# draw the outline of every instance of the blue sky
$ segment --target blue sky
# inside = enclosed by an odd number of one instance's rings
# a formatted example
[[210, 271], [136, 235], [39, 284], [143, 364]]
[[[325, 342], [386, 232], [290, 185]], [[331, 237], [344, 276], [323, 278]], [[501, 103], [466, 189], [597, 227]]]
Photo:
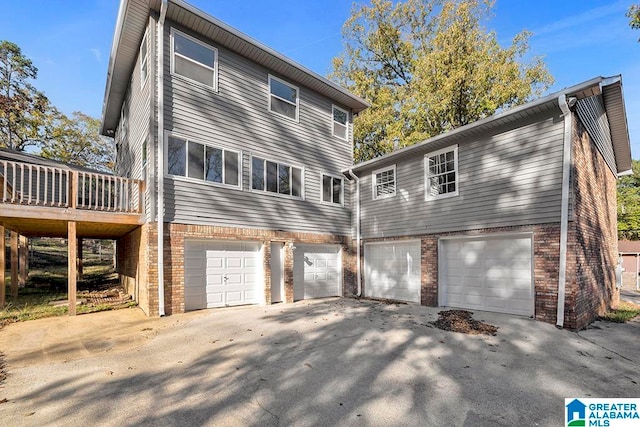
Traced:
[[[547, 65], [556, 82], [551, 92], [595, 77], [622, 74], [633, 157], [640, 159], [640, 31], [630, 30], [625, 13], [633, 0], [614, 1], [586, 0], [549, 0], [527, 1], [497, 0], [493, 10], [494, 18], [485, 25], [495, 31], [503, 44], [509, 43], [513, 36], [524, 29], [533, 31], [530, 54], [544, 56]], [[96, 117], [101, 115], [107, 67], [118, 7], [118, 0], [32, 0], [32, 1], [4, 1], [0, 37], [18, 44], [39, 69], [39, 75], [35, 85], [47, 95], [57, 107], [66, 113], [81, 111]], [[324, 76], [330, 71], [331, 59], [342, 51], [341, 26], [350, 14], [351, 0], [294, 1], [251, 0], [190, 0], [192, 4]]]

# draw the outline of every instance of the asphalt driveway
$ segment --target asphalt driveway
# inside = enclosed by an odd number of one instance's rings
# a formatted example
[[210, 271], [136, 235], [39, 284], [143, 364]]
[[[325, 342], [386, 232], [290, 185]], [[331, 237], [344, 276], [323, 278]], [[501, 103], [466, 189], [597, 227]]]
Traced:
[[565, 397], [640, 397], [640, 324], [602, 324], [578, 334], [525, 318], [478, 312], [473, 316], [499, 327], [497, 336], [470, 336], [429, 327], [441, 309], [349, 299], [331, 299], [299, 302], [294, 304], [207, 310], [159, 319], [147, 319], [137, 308], [68, 318], [55, 318], [9, 325], [0, 331], [0, 351], [4, 352], [8, 376], [0, 388], [0, 412], [4, 425], [231, 425], [254, 426], [287, 425], [561, 425]]

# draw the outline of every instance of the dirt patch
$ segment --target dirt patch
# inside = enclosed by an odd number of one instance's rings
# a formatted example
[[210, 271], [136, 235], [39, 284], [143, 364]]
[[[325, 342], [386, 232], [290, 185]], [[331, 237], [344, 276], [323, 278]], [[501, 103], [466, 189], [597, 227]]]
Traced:
[[498, 328], [492, 325], [481, 322], [472, 318], [473, 313], [465, 310], [448, 310], [439, 312], [439, 319], [430, 323], [438, 328], [443, 330], [475, 335], [484, 334], [495, 336], [497, 333]]
[[[80, 304], [85, 304], [89, 306], [109, 306], [118, 307], [124, 304], [127, 304], [131, 302], [131, 296], [126, 293], [122, 287], [117, 287], [109, 289], [101, 290], [83, 291], [77, 292], [77, 299]], [[67, 299], [48, 302], [50, 306], [65, 306], [69, 303]]]
[[88, 300], [88, 302], [98, 305], [100, 304], [117, 305], [129, 302], [131, 300], [131, 296], [126, 293], [122, 287], [114, 287], [113, 289], [85, 291], [78, 292], [78, 298], [83, 298]]

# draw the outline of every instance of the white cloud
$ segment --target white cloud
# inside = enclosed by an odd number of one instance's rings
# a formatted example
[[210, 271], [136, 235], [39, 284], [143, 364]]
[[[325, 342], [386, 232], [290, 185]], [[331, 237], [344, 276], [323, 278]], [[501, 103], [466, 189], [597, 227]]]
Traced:
[[102, 62], [102, 57], [100, 49], [96, 48], [91, 48], [90, 51], [95, 57], [98, 62]]

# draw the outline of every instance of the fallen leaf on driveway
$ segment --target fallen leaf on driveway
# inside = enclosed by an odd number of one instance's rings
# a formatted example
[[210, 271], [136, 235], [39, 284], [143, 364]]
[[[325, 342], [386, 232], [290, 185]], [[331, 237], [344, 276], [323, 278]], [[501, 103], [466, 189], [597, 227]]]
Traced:
[[465, 310], [447, 310], [439, 312], [439, 319], [431, 323], [437, 327], [444, 330], [476, 335], [479, 334], [496, 335], [498, 327], [476, 320], [471, 317], [473, 313]]

